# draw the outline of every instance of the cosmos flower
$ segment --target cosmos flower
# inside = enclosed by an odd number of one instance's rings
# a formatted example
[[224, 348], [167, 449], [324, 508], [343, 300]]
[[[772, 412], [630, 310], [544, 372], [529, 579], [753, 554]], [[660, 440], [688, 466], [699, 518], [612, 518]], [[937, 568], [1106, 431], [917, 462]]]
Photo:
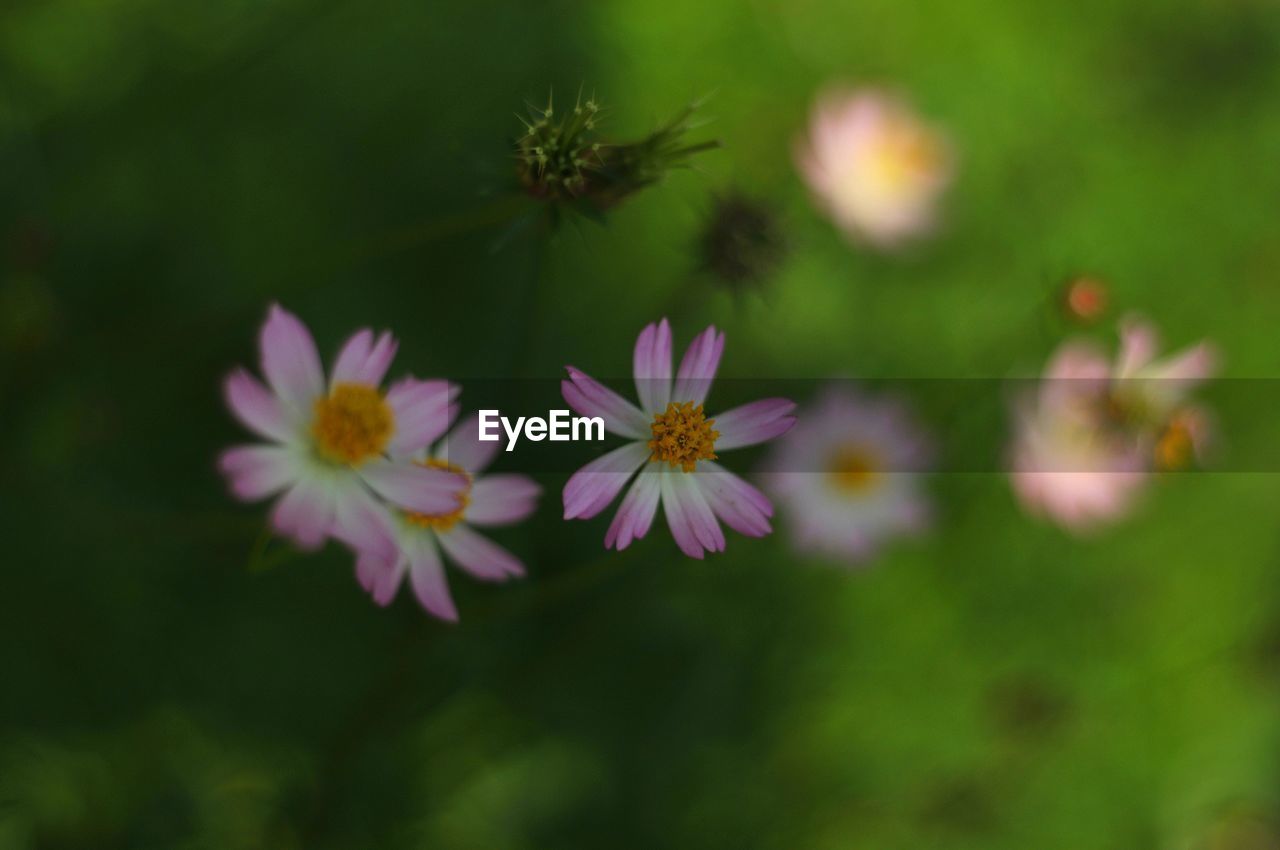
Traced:
[[647, 533], [660, 503], [674, 538], [683, 553], [700, 560], [706, 551], [719, 552], [726, 547], [720, 520], [744, 535], [759, 537], [771, 532], [772, 505], [760, 491], [715, 462], [720, 451], [761, 443], [783, 434], [794, 424], [793, 401], [772, 397], [740, 406], [713, 418], [705, 417], [703, 405], [715, 375], [724, 346], [724, 335], [711, 326], [693, 340], [682, 359], [673, 385], [671, 329], [666, 319], [643, 328], [634, 349], [634, 375], [640, 408], [571, 365], [561, 390], [567, 403], [581, 415], [603, 417], [606, 430], [628, 439], [628, 443], [585, 465], [568, 480], [563, 492], [565, 519], [588, 519], [603, 511], [635, 476], [605, 536], [605, 547], [621, 550]]
[[425, 448], [413, 453], [412, 462], [419, 467], [448, 470], [466, 477], [467, 484], [458, 506], [446, 512], [428, 513], [399, 510], [393, 512], [398, 551], [389, 561], [377, 551], [358, 553], [356, 577], [379, 605], [389, 605], [406, 575], [420, 604], [430, 613], [449, 622], [459, 619], [442, 566], [441, 551], [468, 573], [481, 580], [500, 582], [524, 575], [524, 567], [517, 558], [472, 528], [511, 525], [528, 517], [534, 511], [541, 488], [531, 477], [515, 474], [479, 475], [491, 463], [500, 443], [479, 441], [478, 417], [472, 416], [455, 427], [433, 450]]
[[1052, 358], [1036, 391], [1015, 401], [1015, 436], [1011, 452], [1013, 492], [1030, 512], [1046, 516], [1071, 531], [1086, 532], [1127, 515], [1141, 493], [1151, 471], [1181, 468], [1202, 456], [1209, 437], [1208, 414], [1187, 401], [1192, 390], [1216, 372], [1216, 354], [1204, 341], [1178, 354], [1157, 360], [1157, 334], [1147, 322], [1131, 318], [1122, 323], [1120, 352], [1113, 364], [1092, 345], [1074, 340], [1063, 345]]
[[920, 475], [931, 461], [931, 445], [904, 408], [896, 402], [869, 398], [844, 385], [832, 385], [773, 450], [763, 478], [767, 490], [782, 502], [796, 549], [825, 554], [852, 563], [868, 559], [888, 538], [918, 532], [926, 526], [930, 510], [921, 488]]
[[813, 109], [808, 138], [796, 144], [796, 164], [818, 202], [848, 235], [886, 250], [930, 231], [934, 227], [938, 197], [952, 179], [953, 165], [950, 147], [939, 132], [924, 122], [904, 103], [880, 90], [864, 89], [830, 92], [820, 97]]
[[261, 365], [267, 386], [241, 367], [230, 373], [224, 384], [225, 399], [234, 415], [266, 443], [228, 448], [217, 463], [236, 498], [253, 502], [282, 493], [270, 515], [274, 529], [305, 549], [317, 548], [332, 536], [364, 551], [380, 552], [389, 559], [396, 551], [394, 530], [384, 502], [410, 510], [440, 514], [455, 509], [467, 486], [466, 477], [449, 471], [393, 462], [390, 456], [410, 453], [439, 436], [447, 426], [458, 388], [446, 382], [403, 378], [384, 393], [380, 387], [398, 345], [388, 332], [376, 338], [369, 329], [359, 331], [343, 345], [327, 384], [312, 334], [296, 316], [273, 304], [260, 334]]

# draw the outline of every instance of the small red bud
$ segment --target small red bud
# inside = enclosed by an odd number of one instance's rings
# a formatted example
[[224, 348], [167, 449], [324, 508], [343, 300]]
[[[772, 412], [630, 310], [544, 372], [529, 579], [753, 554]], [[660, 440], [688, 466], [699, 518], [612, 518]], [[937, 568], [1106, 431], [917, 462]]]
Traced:
[[1062, 296], [1062, 307], [1068, 318], [1081, 323], [1092, 323], [1104, 315], [1109, 305], [1109, 292], [1105, 283], [1097, 277], [1082, 275], [1069, 280], [1065, 287]]

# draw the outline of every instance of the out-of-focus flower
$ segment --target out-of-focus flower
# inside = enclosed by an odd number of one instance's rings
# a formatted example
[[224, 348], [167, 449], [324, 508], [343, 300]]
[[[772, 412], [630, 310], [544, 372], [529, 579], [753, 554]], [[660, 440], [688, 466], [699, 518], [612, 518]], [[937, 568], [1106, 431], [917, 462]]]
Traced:
[[1016, 495], [1030, 512], [1045, 515], [1071, 530], [1083, 531], [1127, 513], [1144, 480], [1145, 463], [1138, 446], [1126, 435], [1109, 428], [1102, 413], [1108, 391], [1110, 367], [1101, 353], [1081, 343], [1068, 343], [1054, 355], [1034, 396], [1023, 397], [1015, 402], [1015, 439], [1012, 451], [1012, 481]]
[[786, 254], [786, 244], [777, 217], [769, 207], [738, 192], [732, 192], [716, 197], [705, 223], [699, 242], [701, 265], [734, 290], [741, 290], [766, 278], [776, 270]]
[[674, 538], [683, 553], [700, 560], [706, 551], [719, 552], [726, 547], [720, 520], [747, 536], [760, 537], [771, 532], [772, 504], [759, 490], [715, 462], [720, 451], [762, 443], [785, 433], [794, 423], [794, 402], [780, 398], [764, 399], [737, 407], [711, 419], [704, 415], [703, 404], [715, 376], [726, 338], [712, 325], [691, 342], [672, 384], [672, 332], [666, 319], [646, 326], [637, 339], [632, 360], [640, 408], [571, 365], [561, 390], [567, 403], [581, 415], [604, 418], [605, 429], [631, 441], [585, 465], [570, 478], [562, 492], [566, 519], [588, 519], [602, 512], [635, 476], [605, 536], [605, 547], [621, 550], [647, 533], [660, 503]]
[[851, 562], [867, 560], [887, 539], [923, 530], [930, 514], [927, 498], [921, 491], [921, 476], [932, 459], [930, 443], [904, 408], [895, 401], [872, 399], [843, 386], [832, 385], [775, 448], [766, 466], [765, 488], [782, 502], [795, 545], [800, 551], [818, 552]]
[[1065, 343], [1052, 358], [1036, 392], [1016, 400], [1014, 412], [1016, 433], [1011, 452], [1013, 488], [1026, 509], [1046, 516], [1072, 531], [1087, 531], [1128, 514], [1151, 471], [1184, 468], [1201, 455], [1209, 438], [1207, 414], [1187, 401], [1193, 389], [1216, 372], [1216, 356], [1210, 345], [1202, 342], [1178, 354], [1156, 360], [1157, 341], [1154, 329], [1144, 321], [1130, 318], [1121, 324], [1121, 349], [1114, 364], [1090, 344], [1077, 341]]
[[796, 164], [818, 202], [847, 234], [882, 248], [891, 248], [933, 230], [939, 196], [952, 179], [954, 167], [951, 149], [942, 134], [919, 118], [903, 101], [875, 89], [848, 90], [822, 94], [813, 109], [808, 138], [796, 143]]
[[389, 332], [376, 337], [368, 328], [357, 332], [343, 345], [327, 384], [312, 334], [296, 316], [273, 304], [260, 334], [261, 365], [267, 386], [241, 367], [231, 373], [223, 384], [226, 400], [236, 418], [267, 443], [230, 448], [217, 461], [236, 498], [252, 502], [282, 493], [272, 512], [272, 527], [304, 548], [318, 548], [330, 535], [362, 551], [380, 552], [388, 561], [398, 551], [391, 517], [382, 501], [413, 511], [443, 514], [456, 508], [468, 485], [466, 475], [394, 461], [390, 457], [407, 455], [436, 439], [448, 426], [458, 388], [445, 381], [404, 378], [384, 393], [380, 387], [398, 345]]
[[900, 402], [870, 398], [844, 385], [833, 384], [778, 444], [765, 466], [764, 487], [785, 504], [787, 521], [797, 549], [825, 554], [850, 562], [864, 561], [893, 536], [917, 533], [927, 525], [929, 512], [928, 500], [920, 490], [920, 476], [932, 457], [932, 445]]
[[492, 461], [500, 443], [479, 441], [478, 419], [474, 415], [457, 425], [434, 449], [424, 448], [412, 454], [412, 462], [420, 467], [453, 471], [468, 480], [458, 506], [448, 512], [428, 513], [399, 510], [393, 512], [398, 551], [390, 561], [376, 551], [358, 553], [356, 577], [379, 605], [389, 605], [406, 575], [420, 604], [430, 613], [449, 622], [459, 619], [442, 566], [441, 551], [468, 573], [481, 580], [499, 582], [524, 575], [524, 566], [515, 556], [471, 528], [510, 525], [525, 519], [534, 511], [541, 488], [531, 477], [515, 474], [479, 475]]
[[1082, 275], [1070, 279], [1063, 287], [1061, 293], [1061, 308], [1066, 317], [1081, 324], [1090, 324], [1101, 318], [1108, 308], [1110, 300], [1108, 288], [1103, 280], [1093, 276]]
[[519, 178], [526, 192], [536, 198], [565, 204], [581, 212], [597, 216], [644, 188], [659, 181], [671, 170], [686, 166], [695, 154], [719, 147], [718, 141], [688, 142], [685, 136], [698, 125], [692, 119], [701, 103], [691, 103], [666, 123], [638, 141], [618, 143], [606, 142], [597, 133], [602, 108], [593, 96], [584, 102], [580, 99], [562, 116], [557, 115], [550, 99], [545, 109], [531, 109], [528, 119], [524, 120], [525, 132], [516, 143]]

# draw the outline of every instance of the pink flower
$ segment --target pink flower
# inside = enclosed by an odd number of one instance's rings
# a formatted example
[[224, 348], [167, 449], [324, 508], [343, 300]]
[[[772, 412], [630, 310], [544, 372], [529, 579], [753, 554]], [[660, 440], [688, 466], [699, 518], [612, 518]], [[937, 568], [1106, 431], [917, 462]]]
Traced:
[[775, 447], [767, 465], [766, 489], [782, 501], [797, 549], [825, 554], [853, 563], [869, 559], [888, 538], [920, 532], [927, 524], [930, 510], [920, 487], [920, 475], [932, 457], [931, 445], [904, 408], [893, 401], [871, 399], [843, 386], [832, 385], [813, 408]]
[[1201, 453], [1208, 438], [1207, 414], [1186, 402], [1192, 390], [1215, 373], [1217, 358], [1211, 346], [1202, 342], [1174, 356], [1156, 360], [1157, 338], [1152, 326], [1132, 317], [1121, 324], [1121, 348], [1114, 364], [1090, 344], [1074, 341], [1064, 344], [1051, 360], [1036, 393], [1017, 400], [1014, 411], [1016, 433], [1011, 452], [1013, 490], [1025, 508], [1076, 532], [1086, 532], [1128, 515], [1145, 486], [1150, 470], [1168, 468]]
[[561, 383], [565, 401], [581, 415], [604, 418], [605, 429], [631, 441], [580, 468], [568, 481], [563, 492], [565, 519], [590, 519], [605, 509], [638, 472], [605, 536], [605, 547], [621, 550], [646, 534], [661, 503], [674, 539], [685, 554], [701, 560], [705, 551], [720, 552], [726, 547], [720, 520], [747, 536], [762, 537], [771, 531], [772, 504], [759, 490], [717, 464], [716, 452], [765, 442], [786, 432], [794, 423], [794, 402], [779, 398], [764, 399], [732, 409], [712, 419], [704, 416], [703, 404], [715, 376], [724, 345], [724, 336], [711, 325], [689, 345], [672, 385], [672, 344], [670, 327], [666, 319], [642, 329], [634, 350], [634, 375], [640, 408], [572, 366], [567, 368], [570, 377]]
[[818, 202], [848, 235], [882, 248], [894, 248], [910, 238], [929, 233], [935, 224], [937, 199], [952, 179], [953, 165], [950, 149], [942, 135], [918, 118], [902, 101], [872, 88], [849, 91], [832, 91], [820, 97], [813, 109], [808, 139], [796, 143], [796, 164]]
[[450, 470], [466, 477], [468, 483], [457, 508], [435, 514], [399, 510], [393, 512], [397, 544], [397, 554], [389, 560], [376, 550], [357, 554], [357, 578], [380, 606], [390, 604], [406, 574], [420, 604], [426, 611], [446, 621], [457, 621], [458, 616], [443, 570], [441, 551], [472, 576], [481, 580], [500, 582], [524, 575], [524, 565], [514, 556], [472, 528], [511, 525], [528, 517], [535, 510], [541, 487], [529, 477], [516, 474], [479, 475], [491, 463], [500, 443], [479, 441], [478, 417], [473, 416], [457, 425], [433, 451], [425, 448], [413, 454], [413, 462], [420, 467]]
[[380, 387], [398, 344], [388, 332], [376, 338], [371, 330], [360, 330], [343, 345], [327, 384], [312, 334], [296, 316], [273, 304], [260, 334], [261, 365], [267, 386], [241, 367], [231, 373], [223, 384], [227, 403], [241, 423], [268, 442], [227, 449], [217, 461], [236, 498], [250, 502], [281, 494], [272, 511], [273, 528], [305, 549], [317, 548], [332, 536], [362, 550], [380, 552], [390, 559], [395, 550], [395, 534], [385, 502], [410, 510], [437, 513], [453, 510], [468, 485], [464, 475], [392, 461], [391, 456], [412, 452], [439, 436], [447, 427], [457, 388], [446, 382], [404, 378], [384, 393]]

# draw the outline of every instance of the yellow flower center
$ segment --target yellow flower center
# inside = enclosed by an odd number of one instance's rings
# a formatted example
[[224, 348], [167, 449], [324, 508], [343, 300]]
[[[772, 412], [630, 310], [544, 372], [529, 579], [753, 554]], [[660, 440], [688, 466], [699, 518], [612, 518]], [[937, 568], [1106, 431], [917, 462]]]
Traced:
[[384, 451], [394, 431], [394, 414], [377, 388], [360, 384], [341, 383], [334, 386], [329, 396], [316, 400], [314, 407], [314, 418], [311, 430], [319, 454], [330, 461], [351, 465], [358, 464]]
[[860, 495], [873, 488], [876, 484], [881, 474], [876, 456], [862, 446], [850, 445], [839, 449], [833, 454], [828, 475], [836, 489], [848, 495]]
[[1190, 427], [1181, 417], [1175, 417], [1164, 429], [1157, 441], [1154, 450], [1155, 466], [1162, 471], [1176, 471], [1188, 468], [1193, 461], [1195, 448], [1193, 436]]
[[702, 404], [695, 405], [691, 402], [679, 404], [673, 402], [668, 404], [666, 411], [655, 416], [651, 426], [652, 438], [648, 443], [652, 461], [664, 461], [673, 467], [679, 466], [686, 472], [693, 472], [698, 460], [713, 460], [717, 457], [713, 451], [715, 442], [720, 435], [718, 431], [712, 429], [715, 419], [705, 419]]
[[918, 181], [938, 172], [942, 164], [943, 154], [938, 140], [927, 129], [902, 121], [887, 129], [885, 135], [873, 149], [871, 160], [874, 175], [878, 183], [889, 191], [900, 191], [913, 186]]
[[446, 531], [453, 527], [463, 517], [470, 502], [470, 492], [472, 476], [460, 467], [446, 461], [430, 458], [424, 461], [414, 461], [417, 465], [429, 468], [446, 470], [465, 476], [467, 483], [465, 487], [458, 495], [458, 506], [451, 512], [440, 514], [426, 514], [407, 511], [404, 515], [406, 520], [412, 525], [437, 531]]

